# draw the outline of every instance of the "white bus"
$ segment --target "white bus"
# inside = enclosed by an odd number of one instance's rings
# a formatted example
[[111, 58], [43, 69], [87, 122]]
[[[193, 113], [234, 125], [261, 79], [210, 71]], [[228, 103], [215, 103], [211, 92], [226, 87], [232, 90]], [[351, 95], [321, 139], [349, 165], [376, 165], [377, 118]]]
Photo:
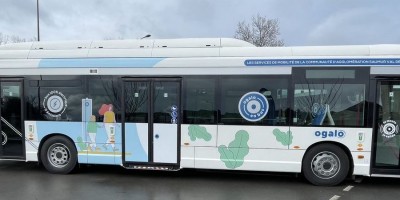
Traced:
[[1, 132], [0, 158], [18, 160], [40, 162], [49, 172], [66, 174], [70, 172], [80, 164], [99, 164], [118, 165], [130, 169], [175, 170], [186, 168], [280, 172], [302, 173], [314, 185], [337, 185], [349, 176], [367, 176], [400, 177], [400, 138], [399, 134], [400, 112], [400, 45], [285, 47], [256, 47], [240, 40], [221, 38], [211, 39], [189, 39], [54, 42], [32, 42], [0, 46]]

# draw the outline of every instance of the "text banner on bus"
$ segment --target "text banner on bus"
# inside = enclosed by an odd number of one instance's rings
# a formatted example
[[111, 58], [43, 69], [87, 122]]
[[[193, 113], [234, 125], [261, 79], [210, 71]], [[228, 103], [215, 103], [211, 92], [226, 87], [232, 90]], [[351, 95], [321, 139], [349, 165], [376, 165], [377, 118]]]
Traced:
[[244, 61], [245, 66], [320, 66], [327, 65], [331, 66], [335, 65], [354, 66], [363, 66], [380, 65], [387, 66], [396, 65], [400, 65], [400, 58], [375, 58], [363, 59], [352, 58], [350, 59], [249, 59]]

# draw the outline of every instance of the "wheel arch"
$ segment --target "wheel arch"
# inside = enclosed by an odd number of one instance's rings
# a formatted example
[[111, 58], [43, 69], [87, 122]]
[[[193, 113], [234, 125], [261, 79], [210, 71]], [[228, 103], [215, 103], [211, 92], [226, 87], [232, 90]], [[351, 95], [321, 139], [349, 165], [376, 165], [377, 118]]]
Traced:
[[[347, 175], [348, 177], [352, 175], [354, 170], [354, 163], [353, 158], [351, 152], [348, 147], [347, 148], [344, 144], [334, 141], [322, 141], [313, 144], [308, 147], [303, 155], [301, 164], [302, 163], [303, 164], [305, 156], [310, 150], [316, 146], [326, 144], [332, 144], [337, 146], [341, 148], [345, 152], [349, 159], [349, 171]], [[301, 173], [303, 173], [303, 166], [301, 169]]]
[[74, 144], [74, 146], [76, 149], [77, 150], [75, 142], [72, 139], [72, 138], [67, 135], [60, 133], [53, 133], [49, 134], [42, 138], [39, 144], [37, 155], [38, 156], [38, 160], [39, 164], [42, 164], [41, 157], [42, 156], [40, 156], [43, 144], [49, 139], [55, 136], [60, 136], [65, 138]]

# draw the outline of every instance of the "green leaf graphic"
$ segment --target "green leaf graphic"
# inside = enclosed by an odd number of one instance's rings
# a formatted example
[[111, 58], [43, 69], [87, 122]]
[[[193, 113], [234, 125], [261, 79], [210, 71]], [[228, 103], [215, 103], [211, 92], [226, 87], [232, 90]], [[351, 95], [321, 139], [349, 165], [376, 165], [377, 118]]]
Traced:
[[204, 139], [206, 141], [210, 141], [212, 137], [212, 135], [208, 132], [207, 132], [206, 128], [198, 125], [191, 125], [188, 127], [190, 139], [191, 141], [195, 141], [197, 138], [200, 139]]
[[275, 134], [276, 140], [281, 143], [283, 143], [281, 144], [287, 146], [293, 143], [292, 142], [293, 137], [290, 131], [286, 132], [283, 132], [278, 129], [274, 129], [273, 132], [274, 136]]
[[238, 168], [238, 167], [242, 166], [244, 162], [244, 158], [249, 152], [249, 147], [247, 143], [249, 139], [249, 133], [243, 130], [239, 130], [235, 135], [235, 139], [231, 142], [229, 144], [229, 148], [224, 145], [219, 145], [218, 150], [220, 154], [220, 160], [224, 162], [226, 167], [232, 169]]

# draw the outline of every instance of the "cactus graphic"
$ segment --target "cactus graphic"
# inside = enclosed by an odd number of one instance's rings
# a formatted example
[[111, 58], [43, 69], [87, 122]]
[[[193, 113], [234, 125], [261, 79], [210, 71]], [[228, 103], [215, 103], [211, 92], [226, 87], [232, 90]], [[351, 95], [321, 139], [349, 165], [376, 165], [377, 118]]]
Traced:
[[188, 128], [189, 132], [188, 132], [191, 141], [195, 141], [197, 139], [204, 139], [206, 141], [210, 141], [212, 137], [210, 133], [209, 132], [208, 133], [206, 128], [198, 125], [190, 125]]
[[228, 148], [224, 145], [219, 145], [218, 150], [220, 154], [220, 160], [224, 162], [226, 167], [230, 169], [234, 169], [239, 167], [243, 165], [244, 161], [244, 157], [249, 153], [249, 148], [248, 144], [249, 136], [248, 132], [247, 132], [243, 130], [239, 130], [235, 135], [235, 139], [231, 142], [230, 142]]
[[293, 137], [291, 131], [285, 132], [283, 132], [276, 128], [276, 129], [273, 130], [273, 134], [275, 135], [277, 141], [281, 143], [283, 144], [281, 145], [287, 146], [293, 143], [292, 142]]

